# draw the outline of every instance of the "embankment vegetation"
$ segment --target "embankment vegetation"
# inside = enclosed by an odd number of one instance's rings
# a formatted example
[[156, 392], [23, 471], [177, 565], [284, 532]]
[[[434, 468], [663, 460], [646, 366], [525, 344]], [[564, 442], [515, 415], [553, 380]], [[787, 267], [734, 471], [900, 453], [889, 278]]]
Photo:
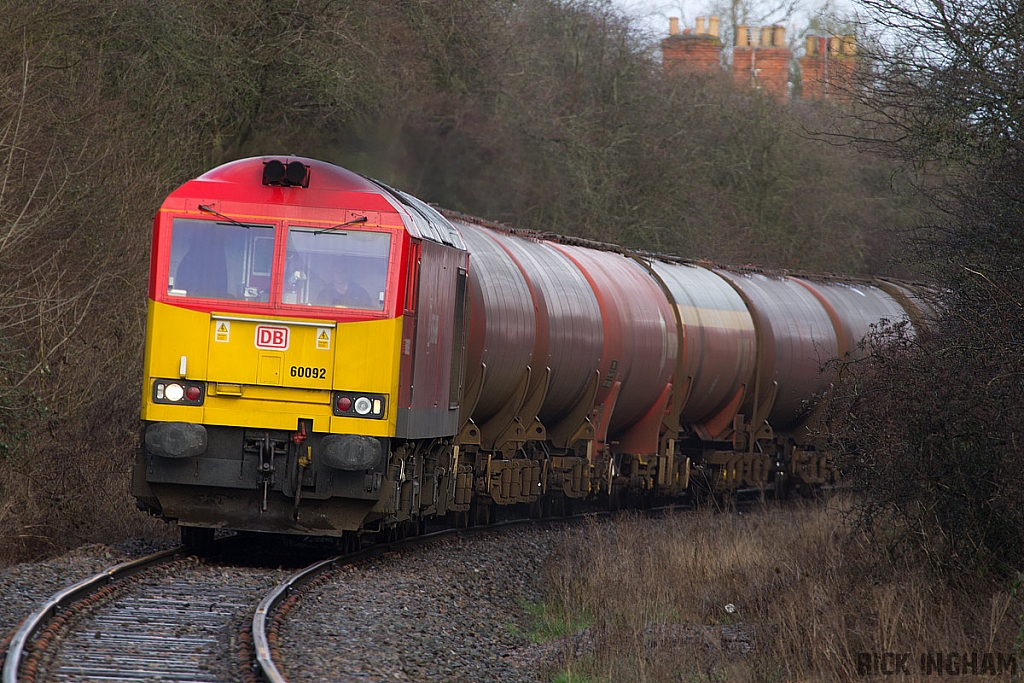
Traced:
[[948, 675], [1006, 680], [1021, 667], [1019, 631], [1024, 599], [1019, 582], [996, 584], [974, 582], [970, 591], [953, 588], [935, 578], [927, 565], [906, 566], [897, 572], [877, 560], [878, 539], [860, 529], [849, 498], [840, 496], [824, 501], [780, 507], [773, 504], [741, 513], [687, 512], [656, 521], [632, 517], [584, 525], [571, 533], [547, 569], [548, 598], [530, 609], [534, 638], [550, 651], [546, 676], [563, 683], [690, 681], [704, 683], [717, 682], [899, 680], [914, 683]]

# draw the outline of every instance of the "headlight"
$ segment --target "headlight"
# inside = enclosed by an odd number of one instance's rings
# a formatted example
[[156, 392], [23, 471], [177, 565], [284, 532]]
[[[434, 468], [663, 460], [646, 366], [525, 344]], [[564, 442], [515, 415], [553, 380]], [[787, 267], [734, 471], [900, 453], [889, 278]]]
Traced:
[[334, 416], [356, 417], [374, 419], [384, 419], [386, 412], [386, 404], [387, 396], [383, 394], [368, 394], [360, 392], [333, 392], [333, 412]]
[[164, 395], [167, 400], [173, 402], [179, 402], [184, 396], [184, 389], [180, 384], [172, 383], [165, 386]]
[[199, 382], [176, 380], [159, 380], [154, 380], [152, 399], [154, 403], [163, 404], [191, 405], [195, 406], [204, 404], [206, 390], [205, 383]]
[[371, 401], [368, 397], [362, 396], [357, 398], [354, 405], [357, 414], [366, 416], [370, 411], [372, 406]]

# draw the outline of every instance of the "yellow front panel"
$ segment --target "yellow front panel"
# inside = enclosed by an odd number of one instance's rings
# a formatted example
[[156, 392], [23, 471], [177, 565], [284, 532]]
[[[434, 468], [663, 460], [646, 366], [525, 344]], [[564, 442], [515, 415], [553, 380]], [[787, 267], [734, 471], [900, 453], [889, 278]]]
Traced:
[[286, 316], [270, 318], [221, 314], [208, 315], [209, 371], [205, 379], [218, 382], [332, 389], [335, 348], [333, 342], [336, 322], [302, 320], [300, 324], [290, 324]]
[[393, 436], [396, 428], [396, 411], [402, 331], [402, 317], [383, 321], [369, 321], [341, 324], [336, 331], [337, 337], [335, 363], [335, 389], [349, 391], [361, 391], [387, 394], [386, 420], [375, 420], [341, 417], [331, 417], [331, 432], [338, 433], [365, 434], [375, 436]]
[[[207, 314], [151, 301], [148, 325], [142, 418], [155, 421], [178, 421], [272, 429], [294, 430], [298, 418], [313, 418], [315, 431], [390, 436], [395, 430], [402, 320], [398, 319], [346, 323], [273, 317]], [[331, 389], [387, 395], [386, 420], [332, 417]], [[152, 386], [154, 378], [180, 378], [208, 382], [204, 405], [193, 407], [152, 403]], [[179, 374], [184, 356], [185, 375]]]

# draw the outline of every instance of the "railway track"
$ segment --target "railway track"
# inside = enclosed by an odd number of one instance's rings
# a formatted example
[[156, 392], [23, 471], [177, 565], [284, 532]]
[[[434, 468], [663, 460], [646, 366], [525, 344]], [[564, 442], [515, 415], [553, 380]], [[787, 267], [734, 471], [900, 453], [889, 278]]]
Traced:
[[[281, 652], [278, 646], [280, 631], [289, 614], [303, 596], [305, 589], [329, 581], [332, 575], [346, 568], [363, 563], [388, 553], [411, 548], [454, 537], [465, 537], [539, 523], [533, 520], [516, 519], [465, 529], [447, 529], [373, 547], [345, 555], [327, 559], [309, 566], [287, 578], [266, 595], [255, 610], [251, 625], [251, 641], [243, 635], [239, 661], [254, 661], [251, 677], [247, 675], [247, 680], [252, 682], [289, 683], [280, 666]], [[566, 521], [575, 517], [549, 521]]]
[[23, 621], [10, 639], [5, 652], [0, 677], [3, 683], [32, 680], [38, 672], [39, 661], [53, 640], [58, 635], [68, 622], [98, 600], [112, 594], [118, 585], [128, 581], [134, 576], [175, 561], [181, 555], [181, 548], [156, 553], [139, 559], [117, 565], [69, 587], [53, 595]]
[[33, 683], [37, 681], [132, 681], [153, 680], [204, 683], [237, 679], [234, 660], [230, 653], [239, 625], [245, 621], [264, 592], [280, 580], [283, 570], [234, 566], [215, 557], [202, 558], [178, 548], [113, 567], [52, 596], [25, 620], [12, 637], [2, 671], [2, 683]]
[[[292, 610], [302, 601], [305, 589], [331, 581], [332, 575], [390, 553], [456, 537], [463, 538], [539, 523], [531, 520], [511, 520], [469, 529], [449, 529], [389, 543], [382, 543], [348, 554], [321, 559], [289, 575], [290, 570], [240, 566], [230, 555], [199, 557], [179, 548], [113, 567], [54, 595], [25, 620], [10, 642], [0, 683], [35, 683], [39, 681], [179, 681], [183, 683], [215, 683], [238, 680], [286, 683], [281, 662], [280, 633]], [[246, 539], [226, 539], [220, 543], [234, 541], [246, 553]], [[579, 515], [543, 521], [566, 521], [584, 517]]]
[[12, 636], [3, 663], [1, 683], [167, 681], [186, 683], [219, 683], [230, 680], [286, 681], [278, 668], [277, 631], [305, 585], [325, 581], [331, 572], [384, 555], [451, 537], [474, 535], [531, 523], [521, 519], [465, 530], [447, 529], [320, 560], [289, 576], [288, 570], [245, 567], [213, 557], [199, 557], [179, 547], [115, 566], [57, 593], [26, 618]]

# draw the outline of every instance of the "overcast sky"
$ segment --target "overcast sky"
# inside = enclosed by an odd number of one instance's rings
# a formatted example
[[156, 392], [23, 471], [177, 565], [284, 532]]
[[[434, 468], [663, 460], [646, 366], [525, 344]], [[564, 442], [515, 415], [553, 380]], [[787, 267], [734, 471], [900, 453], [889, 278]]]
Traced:
[[[703, 15], [707, 12], [707, 7], [713, 3], [708, 0], [612, 0], [613, 3], [624, 11], [640, 20], [641, 26], [654, 33], [656, 37], [664, 37], [668, 34], [669, 17], [676, 16], [681, 18], [681, 28], [693, 28], [696, 16]], [[855, 0], [804, 0], [803, 7], [830, 5], [840, 14], [848, 14], [852, 12], [850, 8], [855, 7]], [[803, 30], [806, 26], [807, 14], [803, 13], [793, 21], [789, 29]], [[755, 1], [755, 5], [762, 4]]]
[[697, 9], [701, 6], [692, 1], [680, 0], [673, 2], [667, 2], [660, 0], [613, 0], [615, 4], [621, 8], [627, 13], [640, 19], [644, 27], [650, 30], [667, 35], [669, 22], [668, 17], [673, 16], [682, 17], [682, 26], [687, 27], [693, 24]]

